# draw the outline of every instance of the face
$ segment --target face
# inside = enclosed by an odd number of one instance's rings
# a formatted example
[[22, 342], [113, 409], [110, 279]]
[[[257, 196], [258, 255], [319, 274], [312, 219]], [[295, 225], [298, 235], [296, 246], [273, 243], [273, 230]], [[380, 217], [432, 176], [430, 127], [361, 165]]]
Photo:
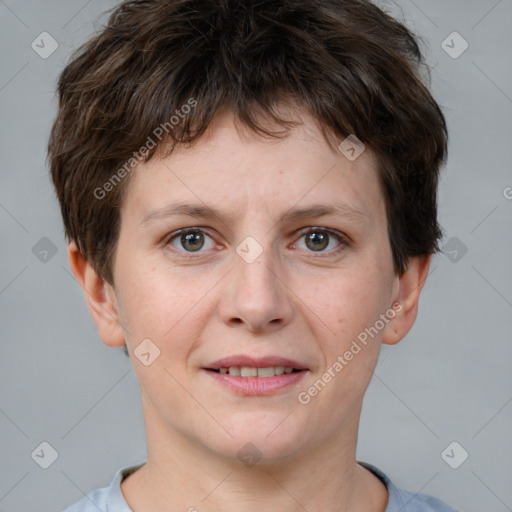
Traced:
[[382, 338], [393, 330], [399, 313], [391, 308], [399, 296], [400, 280], [394, 273], [387, 228], [384, 196], [377, 178], [377, 160], [368, 148], [354, 161], [330, 149], [312, 120], [303, 113], [303, 122], [284, 139], [268, 140], [236, 129], [229, 111], [217, 116], [208, 133], [192, 147], [177, 149], [169, 158], [156, 157], [134, 171], [122, 205], [120, 234], [114, 260], [114, 288], [111, 295], [141, 387], [146, 426], [172, 437], [180, 436], [222, 457], [233, 457], [249, 441], [268, 459], [284, 458], [312, 450], [343, 432], [357, 428], [362, 400], [377, 360]]

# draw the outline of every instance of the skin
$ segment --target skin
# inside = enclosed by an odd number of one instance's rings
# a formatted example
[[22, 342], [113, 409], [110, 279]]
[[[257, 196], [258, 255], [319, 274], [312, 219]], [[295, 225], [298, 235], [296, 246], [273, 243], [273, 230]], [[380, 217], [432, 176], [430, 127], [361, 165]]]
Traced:
[[[196, 145], [178, 148], [170, 157], [157, 156], [134, 171], [121, 207], [121, 229], [114, 259], [114, 286], [102, 280], [72, 242], [69, 246], [70, 265], [82, 288], [103, 342], [110, 346], [127, 345], [140, 386], [147, 436], [148, 462], [121, 483], [122, 492], [133, 511], [189, 510], [214, 511], [311, 510], [384, 512], [388, 499], [387, 489], [377, 477], [356, 462], [356, 444], [362, 401], [378, 359], [381, 343], [394, 344], [402, 339], [416, 320], [419, 297], [430, 264], [430, 256], [412, 258], [403, 276], [395, 275], [388, 236], [384, 197], [377, 179], [377, 162], [369, 147], [352, 163], [342, 153], [332, 151], [311, 118], [305, 112], [297, 112], [303, 122], [282, 139], [262, 139], [242, 127], [236, 127], [230, 111], [222, 111]], [[201, 368], [219, 358], [236, 354], [277, 355], [298, 360], [310, 368], [300, 383], [270, 396], [243, 396], [221, 386]], [[296, 398], [322, 376], [361, 333], [395, 304], [402, 308], [306, 406]], [[336, 215], [280, 221], [281, 215], [292, 208], [341, 203], [360, 210], [364, 215]], [[219, 213], [210, 219], [178, 215], [142, 220], [152, 212], [179, 201], [207, 206]], [[204, 246], [197, 252], [188, 252], [178, 238], [168, 240], [177, 230], [192, 227], [204, 229]], [[328, 246], [316, 251], [306, 244], [305, 228], [336, 230], [342, 238], [330, 236]], [[132, 352], [147, 337], [160, 349], [160, 356], [146, 367]], [[250, 264], [236, 254], [237, 245], [251, 235], [264, 251]], [[254, 466], [246, 467], [236, 455], [247, 442], [253, 443], [263, 456]]]

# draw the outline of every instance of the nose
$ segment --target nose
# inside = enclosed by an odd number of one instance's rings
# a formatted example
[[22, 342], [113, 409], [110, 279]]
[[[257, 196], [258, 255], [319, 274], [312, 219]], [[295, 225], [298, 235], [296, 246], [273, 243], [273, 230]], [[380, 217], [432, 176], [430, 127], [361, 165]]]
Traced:
[[234, 255], [234, 268], [226, 276], [219, 309], [222, 320], [231, 327], [242, 326], [254, 333], [260, 333], [273, 332], [282, 328], [290, 323], [294, 310], [292, 300], [293, 295], [285, 283], [285, 277], [280, 264], [273, 256], [270, 249], [265, 249], [256, 260], [249, 263], [237, 254]]

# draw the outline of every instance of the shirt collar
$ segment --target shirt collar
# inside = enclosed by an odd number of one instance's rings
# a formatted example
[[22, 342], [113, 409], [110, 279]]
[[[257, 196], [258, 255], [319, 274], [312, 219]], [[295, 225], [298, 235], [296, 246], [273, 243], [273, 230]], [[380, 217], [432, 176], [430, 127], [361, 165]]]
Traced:
[[[138, 464], [118, 469], [108, 489], [107, 502], [107, 508], [106, 512], [134, 512], [128, 505], [121, 491], [121, 484], [122, 480], [144, 465], [147, 461]], [[385, 512], [397, 512], [403, 509], [407, 503], [399, 489], [386, 474], [368, 462], [356, 461], [361, 465], [370, 471], [382, 481], [387, 488], [389, 494], [388, 503]]]

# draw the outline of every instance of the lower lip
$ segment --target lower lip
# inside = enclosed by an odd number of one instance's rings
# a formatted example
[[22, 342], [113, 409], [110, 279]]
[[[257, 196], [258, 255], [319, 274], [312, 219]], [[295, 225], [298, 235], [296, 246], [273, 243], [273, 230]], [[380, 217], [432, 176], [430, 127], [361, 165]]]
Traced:
[[244, 377], [234, 376], [227, 374], [221, 374], [213, 371], [203, 370], [218, 382], [239, 394], [246, 395], [270, 395], [300, 382], [304, 377], [308, 370], [299, 371], [272, 377]]

